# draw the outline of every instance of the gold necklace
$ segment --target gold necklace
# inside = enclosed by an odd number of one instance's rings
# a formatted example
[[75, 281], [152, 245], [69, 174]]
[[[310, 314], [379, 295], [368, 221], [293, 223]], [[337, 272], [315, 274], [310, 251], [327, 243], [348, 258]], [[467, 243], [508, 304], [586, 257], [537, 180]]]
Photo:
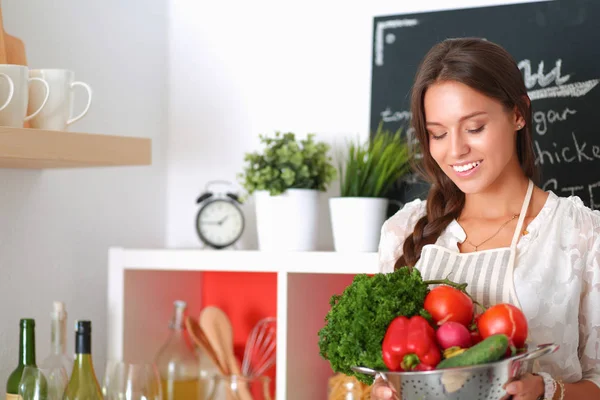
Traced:
[[519, 214], [515, 214], [507, 221], [500, 226], [500, 227], [493, 235], [477, 245], [473, 244], [472, 242], [468, 240], [468, 235], [465, 239], [468, 244], [475, 248], [475, 252], [477, 252], [479, 247], [481, 246], [496, 236], [505, 226], [516, 218], [519, 217]]

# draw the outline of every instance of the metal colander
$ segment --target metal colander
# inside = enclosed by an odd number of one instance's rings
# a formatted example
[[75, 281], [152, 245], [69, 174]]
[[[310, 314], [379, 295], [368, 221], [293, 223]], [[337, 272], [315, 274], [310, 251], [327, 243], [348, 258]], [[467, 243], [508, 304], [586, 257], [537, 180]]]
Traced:
[[507, 395], [502, 387], [507, 382], [528, 372], [532, 372], [534, 360], [545, 355], [552, 353], [558, 349], [558, 345], [552, 344], [545, 344], [525, 353], [496, 362], [469, 367], [462, 367], [420, 372], [398, 372], [376, 371], [371, 369], [359, 367], [353, 369], [357, 372], [378, 376], [389, 382], [390, 386], [396, 391], [397, 395], [396, 399], [409, 400], [502, 400]]

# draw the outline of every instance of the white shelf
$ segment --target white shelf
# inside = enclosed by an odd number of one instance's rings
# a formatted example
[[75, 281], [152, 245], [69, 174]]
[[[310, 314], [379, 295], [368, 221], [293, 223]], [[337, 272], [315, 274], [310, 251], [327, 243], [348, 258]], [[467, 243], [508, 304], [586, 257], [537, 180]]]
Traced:
[[195, 271], [252, 272], [277, 272], [327, 274], [356, 274], [363, 273], [372, 274], [378, 272], [377, 257], [376, 253], [306, 252], [224, 251], [188, 249], [127, 249], [113, 248], [110, 252], [119, 253], [120, 263], [125, 269], [136, 269], [174, 271], [178, 270]]
[[276, 398], [286, 400], [327, 399], [327, 380], [331, 374], [328, 363], [318, 355], [317, 332], [323, 325], [325, 315], [329, 309], [329, 297], [340, 292], [352, 281], [354, 275], [361, 273], [373, 274], [378, 272], [377, 253], [225, 251], [190, 249], [137, 249], [111, 248], [109, 252], [108, 297], [108, 358], [145, 358], [165, 339], [161, 335], [165, 328], [164, 323], [169, 319], [174, 298], [186, 297], [191, 312], [199, 311], [202, 307], [200, 289], [203, 271], [268, 273], [277, 274], [277, 367]]

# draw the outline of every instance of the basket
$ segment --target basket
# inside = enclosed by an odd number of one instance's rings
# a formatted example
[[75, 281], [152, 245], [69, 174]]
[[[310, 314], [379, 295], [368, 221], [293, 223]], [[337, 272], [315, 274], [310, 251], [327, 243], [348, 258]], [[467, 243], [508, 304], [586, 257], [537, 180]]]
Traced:
[[543, 344], [532, 350], [500, 361], [468, 367], [461, 367], [419, 372], [400, 372], [378, 371], [362, 367], [354, 367], [353, 371], [383, 378], [396, 392], [395, 399], [410, 400], [501, 400], [506, 398], [507, 394], [503, 388], [506, 383], [528, 372], [532, 372], [534, 360], [541, 357], [555, 352], [559, 346], [554, 344]]

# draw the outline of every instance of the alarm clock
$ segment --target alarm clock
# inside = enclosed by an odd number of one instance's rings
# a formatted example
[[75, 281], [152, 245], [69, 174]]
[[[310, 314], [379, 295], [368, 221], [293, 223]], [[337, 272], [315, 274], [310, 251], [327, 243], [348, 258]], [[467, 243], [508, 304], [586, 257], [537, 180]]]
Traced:
[[216, 184], [232, 184], [227, 181], [212, 181], [207, 183], [204, 193], [199, 196], [196, 202], [200, 207], [196, 216], [196, 231], [201, 242], [210, 247], [217, 249], [223, 249], [233, 245], [239, 240], [244, 230], [245, 225], [245, 221], [239, 198], [235, 193], [229, 192], [214, 192], [209, 189]]

